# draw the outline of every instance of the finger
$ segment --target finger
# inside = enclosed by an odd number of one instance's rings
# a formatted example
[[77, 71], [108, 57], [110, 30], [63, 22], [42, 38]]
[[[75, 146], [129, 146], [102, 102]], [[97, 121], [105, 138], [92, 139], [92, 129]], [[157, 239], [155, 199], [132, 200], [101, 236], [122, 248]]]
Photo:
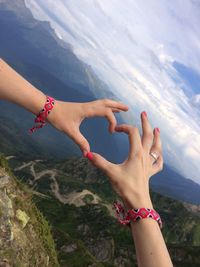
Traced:
[[115, 108], [116, 108], [122, 111], [128, 111], [129, 107], [126, 105], [120, 102], [108, 99], [104, 99], [103, 102], [106, 107]]
[[113, 113], [111, 108], [108, 108], [104, 106], [105, 107], [101, 107], [96, 110], [95, 113], [94, 113], [87, 117], [100, 116], [98, 117], [103, 117], [107, 118], [107, 119], [109, 123], [109, 130], [111, 133], [114, 132], [115, 126], [116, 128], [117, 123], [114, 113]]
[[[154, 155], [158, 158], [162, 153], [162, 146], [160, 136], [160, 132], [159, 128], [155, 128], [153, 132], [154, 134], [153, 144], [150, 151], [150, 156], [152, 164], [156, 164], [154, 163], [158, 160], [156, 159], [155, 159]], [[152, 153], [154, 154], [151, 154]]]
[[112, 112], [117, 113], [119, 113], [121, 110], [115, 108], [111, 108]]
[[70, 136], [73, 140], [80, 148], [82, 151], [85, 157], [86, 153], [90, 151], [90, 146], [87, 140], [82, 134], [79, 129], [75, 130], [71, 133], [71, 135]]
[[115, 131], [115, 126], [116, 128], [117, 122], [115, 116], [112, 111], [112, 110], [107, 108], [105, 111], [105, 115], [104, 116], [106, 117], [109, 122], [109, 132], [112, 133]]
[[129, 153], [129, 157], [132, 157], [138, 154], [141, 150], [141, 140], [138, 128], [129, 125], [123, 124], [122, 125], [116, 126], [115, 129], [118, 132], [123, 132], [127, 134], [128, 134], [130, 146]]
[[156, 162], [155, 161], [155, 165], [154, 163], [152, 167], [153, 168], [153, 172], [152, 175], [154, 175], [159, 172], [163, 170], [163, 156], [161, 155], [160, 154]]
[[160, 151], [161, 151], [162, 147], [160, 135], [160, 129], [159, 128], [155, 128], [153, 132], [154, 134], [153, 144], [152, 147], [154, 147]]
[[[154, 153], [154, 155], [155, 153], [157, 157], [162, 154], [162, 147], [160, 135], [160, 131], [159, 128], [155, 128], [154, 131], [154, 136], [153, 143], [152, 147], [150, 151]], [[152, 161], [152, 165], [155, 161], [155, 158], [154, 160], [153, 156], [151, 156]]]
[[153, 142], [153, 132], [150, 124], [148, 120], [146, 112], [142, 112], [141, 114], [142, 130], [143, 131], [142, 138], [142, 145], [144, 149], [145, 150], [149, 152], [152, 146]]
[[114, 166], [116, 165], [108, 161], [103, 157], [100, 155], [96, 153], [92, 152], [93, 153], [89, 153], [91, 154], [90, 158], [89, 158], [93, 165], [107, 173], [108, 173], [112, 170], [113, 166]]

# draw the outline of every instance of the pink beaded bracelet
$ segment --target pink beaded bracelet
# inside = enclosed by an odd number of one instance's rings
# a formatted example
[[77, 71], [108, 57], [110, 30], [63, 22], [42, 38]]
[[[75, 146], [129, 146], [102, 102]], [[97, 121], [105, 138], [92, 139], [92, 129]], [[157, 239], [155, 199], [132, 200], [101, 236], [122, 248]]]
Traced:
[[38, 129], [43, 127], [46, 123], [46, 119], [47, 117], [50, 113], [54, 106], [55, 100], [55, 99], [49, 96], [47, 96], [46, 102], [43, 108], [36, 117], [34, 121], [35, 123], [35, 125], [30, 129], [29, 130], [30, 133], [32, 133]]
[[155, 210], [147, 208], [143, 208], [135, 209], [128, 210], [126, 214], [125, 213], [124, 209], [120, 203], [116, 202], [115, 202], [113, 206], [113, 209], [115, 209], [118, 221], [122, 224], [124, 225], [128, 225], [130, 226], [131, 221], [135, 222], [141, 219], [149, 218], [153, 219], [158, 222], [158, 223], [161, 229], [162, 227], [162, 222], [160, 216]]

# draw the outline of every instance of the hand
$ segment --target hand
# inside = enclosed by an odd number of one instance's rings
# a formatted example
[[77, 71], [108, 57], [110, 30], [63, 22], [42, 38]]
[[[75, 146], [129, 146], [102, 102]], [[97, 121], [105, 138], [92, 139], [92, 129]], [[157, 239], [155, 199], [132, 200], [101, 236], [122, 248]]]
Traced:
[[56, 128], [61, 131], [67, 134], [80, 148], [85, 156], [90, 150], [90, 146], [87, 140], [82, 134], [79, 129], [81, 124], [84, 119], [90, 117], [99, 116], [106, 117], [109, 122], [109, 130], [111, 133], [115, 131], [115, 128], [117, 124], [116, 119], [114, 115], [115, 112], [125, 111], [129, 110], [127, 106], [119, 102], [107, 99], [102, 99], [104, 100], [100, 100], [84, 103], [77, 103], [57, 101], [56, 100], [55, 105], [52, 111], [47, 118], [50, 123]]
[[[91, 162], [97, 167], [103, 170], [109, 178], [112, 185], [114, 189], [124, 201], [127, 207], [133, 208], [137, 209], [142, 207], [151, 208], [153, 207], [151, 201], [149, 191], [149, 178], [153, 175], [162, 170], [163, 164], [163, 160], [161, 148], [161, 143], [159, 129], [155, 128], [153, 132], [147, 117], [146, 112], [141, 113], [142, 129], [142, 136], [141, 138], [137, 128], [129, 125], [125, 125], [125, 124], [115, 127], [116, 132], [122, 132], [127, 133], [129, 137], [130, 149], [128, 157], [123, 163], [117, 165], [108, 161], [97, 153], [92, 153], [92, 157], [90, 157]], [[150, 152], [154, 152], [158, 157], [156, 161], [150, 154]]]

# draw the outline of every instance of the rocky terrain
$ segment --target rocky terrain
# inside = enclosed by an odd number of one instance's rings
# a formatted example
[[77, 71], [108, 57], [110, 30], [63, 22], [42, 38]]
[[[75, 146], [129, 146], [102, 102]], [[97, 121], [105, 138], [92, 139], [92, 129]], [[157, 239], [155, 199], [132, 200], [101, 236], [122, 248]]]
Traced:
[[54, 242], [51, 235], [49, 225], [43, 216], [32, 202], [32, 194], [30, 190], [19, 182], [13, 175], [9, 168], [5, 159], [1, 157], [0, 160], [0, 267], [9, 267], [18, 266], [22, 267], [35, 266], [49, 266], [53, 267], [59, 266], [57, 259]]

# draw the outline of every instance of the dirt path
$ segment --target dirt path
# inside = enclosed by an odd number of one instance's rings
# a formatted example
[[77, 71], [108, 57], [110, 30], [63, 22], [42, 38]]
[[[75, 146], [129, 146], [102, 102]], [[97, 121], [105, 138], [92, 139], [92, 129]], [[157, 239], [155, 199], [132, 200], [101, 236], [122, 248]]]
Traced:
[[20, 166], [14, 169], [16, 172], [25, 168], [29, 168], [30, 170], [30, 172], [34, 179], [33, 179], [32, 183], [33, 183], [47, 175], [51, 176], [50, 177], [51, 182], [52, 180], [50, 187], [51, 185], [51, 188], [52, 192], [57, 199], [62, 203], [64, 204], [69, 203], [69, 198], [64, 196], [60, 194], [59, 190], [59, 186], [57, 180], [56, 181], [57, 170], [55, 169], [49, 170], [49, 169], [38, 172], [35, 171], [35, 164], [39, 162], [42, 162], [42, 160], [34, 160], [36, 161], [31, 161], [27, 163], [24, 163]]
[[29, 167], [31, 173], [34, 179], [32, 182], [33, 183], [37, 181], [47, 175], [51, 176], [50, 177], [51, 183], [50, 185], [52, 192], [56, 199], [58, 199], [61, 203], [66, 204], [73, 204], [77, 207], [86, 205], [84, 198], [86, 195], [90, 195], [94, 198], [91, 202], [92, 204], [96, 204], [100, 203], [105, 206], [108, 210], [111, 216], [115, 217], [115, 215], [111, 204], [106, 204], [102, 203], [102, 199], [98, 196], [90, 191], [86, 189], [80, 192], [76, 192], [76, 191], [72, 192], [67, 195], [64, 195], [60, 194], [59, 184], [58, 183], [56, 179], [56, 175], [58, 174], [58, 170], [54, 169], [49, 170], [49, 169], [38, 172], [35, 171], [35, 164], [39, 162], [42, 162], [42, 160], [34, 160], [36, 161], [31, 161], [27, 163], [24, 163], [20, 166], [14, 169], [16, 171], [22, 170], [23, 169]]

